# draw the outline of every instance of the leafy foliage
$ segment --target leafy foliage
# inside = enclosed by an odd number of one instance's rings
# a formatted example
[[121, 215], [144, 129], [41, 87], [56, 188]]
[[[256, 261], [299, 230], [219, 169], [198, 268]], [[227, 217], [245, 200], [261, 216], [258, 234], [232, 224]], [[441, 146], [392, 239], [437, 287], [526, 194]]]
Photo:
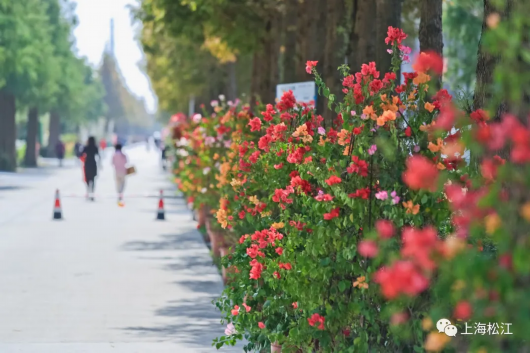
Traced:
[[71, 3], [64, 0], [31, 0], [19, 2], [6, 1], [0, 4], [1, 8], [0, 35], [2, 39], [0, 43], [0, 87], [14, 94], [23, 106], [38, 106], [42, 110], [57, 109], [73, 120], [81, 121], [98, 117], [105, 111], [102, 100], [102, 87], [92, 69], [84, 59], [77, 58], [72, 51], [73, 44], [71, 38], [72, 30], [76, 23]]

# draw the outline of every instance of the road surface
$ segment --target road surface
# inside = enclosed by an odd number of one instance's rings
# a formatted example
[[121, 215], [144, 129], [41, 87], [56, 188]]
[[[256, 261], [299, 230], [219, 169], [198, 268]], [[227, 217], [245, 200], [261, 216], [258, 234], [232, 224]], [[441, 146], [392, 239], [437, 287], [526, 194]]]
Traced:
[[[118, 207], [114, 189], [113, 173], [108, 155], [96, 183], [96, 202], [85, 201], [80, 167], [70, 160], [63, 169], [52, 166], [35, 170], [26, 170], [17, 175], [0, 172], [0, 279], [1, 283], [0, 316], [0, 353], [103, 353], [214, 352], [211, 342], [213, 338], [224, 333], [219, 314], [211, 302], [223, 289], [222, 281], [205, 245], [182, 199], [166, 199], [166, 221], [155, 221], [158, 198], [141, 196], [146, 193], [155, 194], [163, 188], [166, 195], [175, 196], [168, 174], [162, 172], [155, 151], [148, 152], [143, 145], [125, 150], [139, 173], [128, 178], [124, 207]], [[60, 190], [64, 220], [52, 221], [53, 198], [56, 187]], [[242, 352], [241, 347], [222, 350], [228, 352]]]

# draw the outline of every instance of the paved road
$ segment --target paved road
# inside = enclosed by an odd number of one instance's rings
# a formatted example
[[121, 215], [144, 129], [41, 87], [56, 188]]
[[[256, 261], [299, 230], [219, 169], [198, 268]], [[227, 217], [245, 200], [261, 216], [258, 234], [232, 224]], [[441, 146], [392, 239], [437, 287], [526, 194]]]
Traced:
[[[126, 151], [139, 173], [129, 178], [125, 198], [125, 207], [119, 209], [114, 194], [113, 174], [107, 159], [97, 181], [95, 202], [86, 201], [83, 197], [66, 197], [73, 194], [84, 196], [80, 167], [71, 162], [61, 169], [51, 166], [38, 170], [27, 170], [16, 176], [4, 173], [0, 176], [0, 353], [99, 353], [215, 352], [210, 341], [225, 330], [219, 321], [220, 315], [210, 303], [223, 289], [221, 279], [182, 199], [166, 199], [166, 222], [155, 221], [158, 199], [150, 197], [133, 198], [133, 194], [154, 193], [163, 188], [168, 195], [175, 195], [167, 176], [161, 171], [156, 154], [147, 152], [142, 145]], [[56, 188], [61, 190], [64, 221], [52, 221], [53, 194]], [[234, 348], [231, 352], [241, 352], [241, 348]]]

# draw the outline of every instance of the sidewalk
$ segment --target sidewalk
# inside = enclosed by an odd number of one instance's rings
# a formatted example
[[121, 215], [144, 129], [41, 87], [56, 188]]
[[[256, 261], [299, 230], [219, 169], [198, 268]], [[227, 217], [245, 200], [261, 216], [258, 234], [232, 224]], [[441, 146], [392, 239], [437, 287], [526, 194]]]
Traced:
[[[51, 221], [54, 189], [59, 186], [62, 194], [85, 192], [76, 168], [59, 171], [32, 188], [10, 191], [4, 200], [17, 198], [28, 203], [28, 209], [0, 219], [0, 279], [3, 285], [2, 298], [0, 302], [0, 352], [44, 353], [81, 352], [99, 353], [114, 352], [216, 352], [211, 343], [213, 338], [224, 333], [224, 326], [220, 324], [220, 315], [211, 302], [223, 291], [222, 281], [205, 245], [182, 199], [166, 199], [166, 221], [155, 221], [157, 198], [127, 198], [125, 194], [125, 207], [119, 209], [115, 199], [101, 198], [92, 203], [81, 198], [62, 198], [64, 221]], [[169, 195], [172, 188], [167, 175], [160, 170], [157, 156], [139, 147], [127, 151], [130, 159], [137, 168], [138, 174], [128, 179], [127, 192], [132, 193], [155, 192], [164, 188]], [[114, 194], [113, 174], [107, 160], [97, 181], [96, 194]], [[223, 352], [242, 352], [240, 348], [223, 348]], [[0, 207], [4, 207], [3, 194], [0, 190]], [[37, 193], [41, 199], [32, 198]]]

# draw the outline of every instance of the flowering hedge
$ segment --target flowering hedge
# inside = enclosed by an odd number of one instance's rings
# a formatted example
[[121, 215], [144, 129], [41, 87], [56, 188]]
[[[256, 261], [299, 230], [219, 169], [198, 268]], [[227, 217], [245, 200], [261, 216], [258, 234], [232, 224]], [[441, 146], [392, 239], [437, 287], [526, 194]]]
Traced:
[[[522, 346], [530, 320], [526, 284], [530, 266], [525, 257], [529, 244], [526, 236], [530, 214], [529, 192], [530, 130], [514, 116], [508, 115], [502, 121], [490, 123], [487, 112], [478, 110], [468, 115], [458, 110], [447, 91], [432, 92], [431, 78], [442, 74], [442, 60], [434, 53], [422, 53], [415, 61], [414, 72], [404, 74], [405, 84], [398, 84], [397, 71], [411, 50], [401, 44], [406, 34], [390, 26], [386, 40], [392, 57], [392, 71], [382, 75], [373, 63], [362, 65], [361, 71], [351, 75], [347, 67], [342, 67], [344, 98], [340, 101], [328, 91], [315, 68], [316, 62], [308, 61], [307, 67], [336, 117], [330, 122], [317, 115], [311, 105], [297, 104], [292, 93], [287, 91], [275, 106], [269, 104], [257, 118], [244, 108], [223, 106], [208, 118], [195, 118], [184, 138], [189, 153], [178, 170], [181, 188], [197, 202], [210, 202], [227, 237], [240, 238], [233, 245], [233, 253], [223, 258], [223, 266], [232, 269], [231, 282], [216, 303], [230, 327], [213, 343], [218, 347], [246, 338], [246, 350], [259, 350], [276, 342], [286, 351], [375, 351], [379, 352], [438, 351], [442, 349], [504, 351]], [[461, 333], [473, 322], [512, 323], [512, 335], [485, 335], [466, 340], [439, 332], [432, 323], [448, 317]], [[228, 129], [229, 121], [238, 121]]]
[[237, 142], [251, 138], [251, 130], [246, 126], [252, 115], [247, 107], [242, 107], [239, 100], [226, 102], [222, 95], [221, 100], [212, 102], [214, 112], [211, 117], [204, 117], [200, 114], [195, 114], [189, 122], [182, 123], [175, 127], [174, 135], [178, 158], [175, 168], [176, 180], [179, 187], [188, 197], [188, 202], [198, 207], [204, 207], [208, 212], [219, 207], [220, 192], [224, 185], [228, 183], [226, 176], [229, 170], [234, 168], [234, 150], [237, 146]]

